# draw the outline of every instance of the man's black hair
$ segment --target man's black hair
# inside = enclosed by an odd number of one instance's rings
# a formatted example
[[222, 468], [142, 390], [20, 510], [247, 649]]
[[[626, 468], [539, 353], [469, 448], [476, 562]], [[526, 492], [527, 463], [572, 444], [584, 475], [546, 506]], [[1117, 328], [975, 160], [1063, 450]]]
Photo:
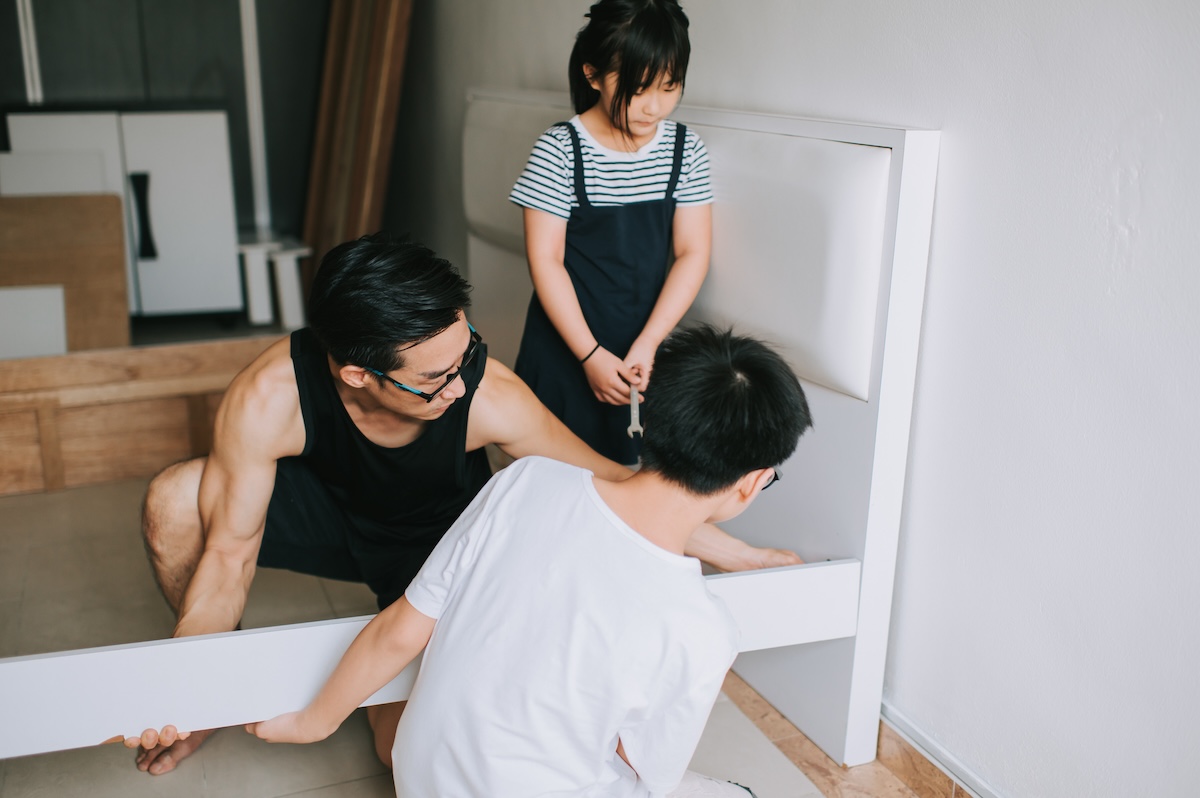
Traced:
[[335, 246], [325, 255], [315, 277], [308, 304], [309, 327], [337, 364], [352, 364], [387, 372], [403, 367], [401, 350], [433, 337], [455, 323], [470, 304], [470, 286], [449, 261], [437, 257], [428, 247], [381, 232]]
[[645, 429], [641, 466], [699, 495], [709, 495], [729, 487], [751, 470], [778, 466], [792, 454], [802, 433], [812, 425], [808, 404], [797, 377], [783, 359], [763, 342], [704, 324], [672, 332], [659, 347], [643, 412]]
[[589, 22], [578, 33], [569, 61], [569, 83], [571, 97], [576, 113], [583, 113], [597, 103], [601, 95], [588, 82], [582, 66], [589, 64], [596, 69], [596, 78], [603, 79], [604, 74], [617, 73], [617, 89], [607, 113], [621, 131], [628, 132], [627, 113], [630, 102], [634, 95], [650, 86], [661, 76], [667, 76], [683, 90], [690, 55], [689, 20], [676, 0], [601, 0], [592, 5], [587, 15]]

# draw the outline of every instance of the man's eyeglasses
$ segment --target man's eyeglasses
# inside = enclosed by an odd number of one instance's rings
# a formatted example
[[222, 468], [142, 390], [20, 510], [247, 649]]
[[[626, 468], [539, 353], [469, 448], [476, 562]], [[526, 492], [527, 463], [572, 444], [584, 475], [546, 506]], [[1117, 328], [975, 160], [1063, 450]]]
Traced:
[[776, 468], [771, 469], [773, 472], [771, 480], [763, 486], [762, 490], [764, 491], [769, 488], [781, 479], [781, 472]]
[[448, 374], [444, 382], [432, 392], [427, 393], [399, 382], [380, 371], [372, 368], [364, 368], [369, 372], [383, 378], [391, 383], [397, 388], [416, 395], [420, 397], [427, 403], [431, 402], [447, 389], [450, 385], [473, 360], [477, 353], [482, 340], [481, 335], [468, 323], [471, 338], [468, 346], [463, 355], [459, 368]]

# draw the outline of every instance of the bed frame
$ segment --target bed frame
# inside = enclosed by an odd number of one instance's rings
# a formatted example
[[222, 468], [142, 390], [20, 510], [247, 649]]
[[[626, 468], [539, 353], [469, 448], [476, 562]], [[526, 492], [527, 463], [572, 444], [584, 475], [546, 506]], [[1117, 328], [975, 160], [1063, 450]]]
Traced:
[[[737, 672], [840, 764], [853, 765], [874, 760], [906, 462], [939, 138], [939, 133], [682, 107], [673, 116], [701, 133], [711, 154], [716, 190], [712, 270], [692, 313], [776, 342], [802, 377], [816, 425], [783, 468], [787, 489], [766, 495], [726, 528], [755, 544], [793, 548], [810, 563], [803, 566], [710, 576], [709, 587], [727, 601], [743, 633]], [[170, 722], [185, 730], [236, 725], [302, 707], [313, 696], [367, 617], [0, 660], [0, 758], [87, 746]], [[512, 363], [530, 290], [523, 256], [520, 212], [505, 199], [538, 133], [570, 113], [564, 94], [475, 90], [469, 93], [464, 136], [464, 187], [470, 278], [475, 287], [472, 321], [487, 337], [492, 355]], [[418, 662], [367, 702], [387, 702], [407, 697]], [[144, 690], [145, 673], [173, 673], [173, 692]]]

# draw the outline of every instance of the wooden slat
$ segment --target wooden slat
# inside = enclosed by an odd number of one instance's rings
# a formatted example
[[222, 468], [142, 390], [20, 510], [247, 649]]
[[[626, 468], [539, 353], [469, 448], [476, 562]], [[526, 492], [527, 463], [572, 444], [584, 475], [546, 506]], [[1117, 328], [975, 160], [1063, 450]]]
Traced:
[[153, 347], [104, 350], [0, 363], [0, 495], [61, 488], [135, 477], [148, 477], [175, 461], [208, 453], [215, 414], [224, 391], [237, 373], [279, 338], [275, 335]]
[[331, 5], [316, 135], [310, 173], [303, 236], [315, 255], [314, 261], [304, 263], [303, 282], [306, 289], [311, 284], [315, 263], [330, 249], [343, 241], [377, 231], [381, 225], [408, 40], [413, 0], [334, 0]]
[[65, 487], [65, 470], [57, 415], [58, 409], [55, 403], [47, 402], [39, 405], [36, 411], [43, 478], [45, 490], [58, 490]]
[[124, 242], [124, 217], [120, 198], [115, 195], [58, 196], [0, 197], [0, 286], [63, 285], [69, 351], [125, 346], [130, 342]]
[[235, 374], [280, 337], [276, 335], [158, 346], [132, 347], [17, 360], [0, 361], [0, 395], [144, 380], [162, 380], [199, 375]]
[[58, 420], [61, 438], [65, 484], [72, 487], [151, 475], [171, 464], [190, 457], [192, 452], [189, 430], [187, 399], [176, 397], [60, 409]]
[[[188, 730], [234, 726], [302, 708], [314, 696], [356, 634], [371, 616], [0, 660], [0, 706], [5, 707], [5, 720], [0, 726], [0, 759], [94, 745], [117, 735], [130, 736], [169, 724]], [[859, 562], [849, 560], [709, 577], [710, 589], [724, 598], [742, 632], [742, 649], [800, 644], [855, 634], [854, 622], [829, 625], [826, 617], [853, 618], [857, 609]], [[392, 682], [366, 701], [364, 706], [407, 699], [420, 663], [414, 663]], [[146, 690], [146, 674], [171, 674], [169, 689]], [[759, 634], [763, 618], [772, 618], [776, 630], [766, 637]]]
[[44, 489], [41, 449], [39, 441], [38, 418], [35, 408], [17, 412], [0, 412], [0, 495], [40, 491]]

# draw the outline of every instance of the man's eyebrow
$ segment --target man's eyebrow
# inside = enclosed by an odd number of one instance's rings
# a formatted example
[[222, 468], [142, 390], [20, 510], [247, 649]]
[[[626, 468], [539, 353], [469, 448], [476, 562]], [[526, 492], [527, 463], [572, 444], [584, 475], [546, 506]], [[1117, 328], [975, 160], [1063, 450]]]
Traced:
[[425, 379], [434, 379], [443, 376], [451, 371], [453, 367], [438, 371], [422, 372], [418, 376]]

